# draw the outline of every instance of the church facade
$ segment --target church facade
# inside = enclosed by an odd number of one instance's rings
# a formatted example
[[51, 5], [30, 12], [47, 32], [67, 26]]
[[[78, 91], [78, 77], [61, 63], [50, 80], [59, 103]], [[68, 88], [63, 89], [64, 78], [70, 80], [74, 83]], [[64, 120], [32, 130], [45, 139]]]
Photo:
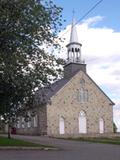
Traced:
[[[31, 120], [26, 123], [23, 117], [19, 117], [19, 122], [17, 126], [17, 133], [22, 134], [45, 135], [59, 137], [79, 136], [82, 134], [102, 134], [107, 133], [105, 134], [113, 133], [113, 107], [114, 103], [112, 101], [99, 87], [89, 76], [86, 71], [86, 64], [82, 61], [81, 56], [81, 45], [78, 41], [77, 33], [75, 23], [73, 19], [71, 30], [70, 42], [67, 46], [67, 55], [68, 53], [67, 63], [64, 67], [64, 77], [60, 80], [54, 83], [47, 87], [41, 89], [37, 91], [35, 99], [36, 103], [34, 110], [35, 115], [31, 116]], [[30, 114], [32, 113], [32, 109], [29, 113]]]

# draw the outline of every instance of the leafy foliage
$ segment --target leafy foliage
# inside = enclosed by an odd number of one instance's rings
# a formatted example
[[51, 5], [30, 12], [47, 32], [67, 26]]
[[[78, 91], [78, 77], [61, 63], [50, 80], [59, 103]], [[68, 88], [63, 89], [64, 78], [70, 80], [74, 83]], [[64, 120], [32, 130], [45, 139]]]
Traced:
[[116, 133], [117, 133], [117, 127], [115, 123], [113, 121], [113, 132]]
[[62, 22], [62, 18], [61, 14], [62, 8], [58, 7], [50, 0], [44, 1], [46, 0], [1, 0], [0, 3], [0, 113], [6, 122], [6, 123], [13, 122], [15, 119], [17, 111], [24, 103], [24, 106], [28, 104], [32, 103], [32, 99], [36, 89], [36, 87], [43, 86], [48, 84], [52, 81], [56, 79], [61, 71], [58, 66], [63, 63], [63, 61], [55, 58], [53, 55], [47, 53], [43, 48], [44, 45], [48, 47], [51, 46], [55, 47], [59, 47], [56, 42], [57, 34]]

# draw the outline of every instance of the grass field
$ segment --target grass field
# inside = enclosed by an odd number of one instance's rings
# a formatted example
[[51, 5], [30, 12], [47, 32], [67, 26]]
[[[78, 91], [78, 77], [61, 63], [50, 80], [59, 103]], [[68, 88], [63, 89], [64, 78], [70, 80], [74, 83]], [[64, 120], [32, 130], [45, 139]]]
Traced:
[[79, 141], [84, 141], [98, 143], [112, 144], [120, 145], [120, 137], [115, 137], [111, 138], [105, 137], [82, 137], [78, 138], [70, 138], [68, 139]]
[[50, 146], [38, 144], [33, 143], [24, 141], [22, 140], [12, 139], [14, 138], [9, 139], [5, 137], [0, 137], [0, 146], [12, 146], [10, 147], [14, 146], [18, 146], [22, 147], [20, 146], [27, 147], [45, 147], [43, 148], [48, 147], [53, 147], [51, 146]]

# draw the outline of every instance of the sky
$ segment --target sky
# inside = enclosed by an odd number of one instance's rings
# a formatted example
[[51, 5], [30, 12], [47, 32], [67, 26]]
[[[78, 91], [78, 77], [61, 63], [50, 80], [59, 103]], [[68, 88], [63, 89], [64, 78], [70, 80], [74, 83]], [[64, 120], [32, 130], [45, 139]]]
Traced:
[[[79, 42], [82, 43], [82, 57], [85, 61], [87, 65], [87, 72], [90, 76], [101, 88], [112, 100], [115, 104], [113, 108], [114, 121], [118, 127], [118, 131], [120, 131], [120, 10], [119, 12], [120, 5], [120, 1], [118, 0], [104, 0], [81, 21], [76, 25], [78, 34]], [[73, 8], [75, 11], [75, 15], [76, 21], [78, 21], [100, 0], [69, 0], [71, 1], [65, 0], [54, 0], [55, 4], [63, 8], [63, 18], [67, 21], [63, 23], [63, 27], [61, 29], [59, 36], [64, 39], [65, 37], [64, 43], [61, 43], [62, 48], [63, 47], [62, 51], [58, 54], [59, 57], [66, 58], [67, 54], [66, 48], [65, 46], [69, 43], [70, 33], [70, 27], [72, 20], [72, 14]]]

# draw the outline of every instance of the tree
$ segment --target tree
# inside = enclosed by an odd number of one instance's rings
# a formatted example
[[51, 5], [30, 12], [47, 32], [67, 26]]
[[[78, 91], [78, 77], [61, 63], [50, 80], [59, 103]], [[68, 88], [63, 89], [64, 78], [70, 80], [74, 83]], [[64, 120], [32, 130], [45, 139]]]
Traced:
[[117, 133], [117, 127], [114, 121], [113, 124], [113, 132], [116, 133]]
[[[25, 106], [32, 103], [32, 101], [36, 88], [36, 87], [43, 86], [49, 84], [51, 80], [55, 80], [58, 76], [58, 71], [60, 74], [59, 65], [62, 61], [57, 59], [52, 55], [47, 53], [46, 49], [44, 49], [44, 45], [45, 46], [59, 47], [56, 41], [58, 32], [62, 22], [62, 18], [61, 14], [62, 8], [58, 7], [50, 0], [5, 0], [1, 0], [0, 3], [0, 116], [2, 116], [5, 122], [8, 123], [9, 129], [10, 129], [11, 125], [16, 120], [16, 116], [17, 112], [23, 105]], [[8, 136], [10, 138], [10, 130]], [[57, 63], [57, 67], [55, 67]]]

